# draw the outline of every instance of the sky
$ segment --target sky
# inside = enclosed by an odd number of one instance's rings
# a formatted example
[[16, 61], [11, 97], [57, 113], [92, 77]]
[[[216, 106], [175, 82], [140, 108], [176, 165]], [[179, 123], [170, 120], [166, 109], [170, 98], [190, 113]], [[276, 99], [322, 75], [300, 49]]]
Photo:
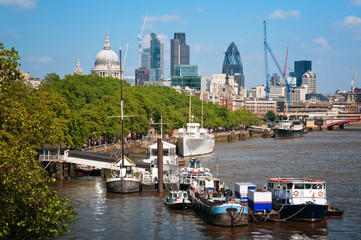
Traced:
[[[89, 74], [94, 65], [96, 55], [103, 49], [106, 32], [108, 29], [112, 49], [117, 53], [121, 44], [124, 53], [127, 43], [129, 44], [124, 71], [124, 76], [134, 76], [135, 69], [139, 67], [139, 47], [137, 36], [141, 31], [145, 16], [148, 16], [142, 39], [142, 47], [149, 47], [149, 33], [156, 32], [164, 45], [164, 76], [168, 79], [170, 70], [170, 41], [176, 32], [186, 32], [186, 42], [190, 47], [190, 63], [198, 65], [198, 75], [210, 75], [214, 73], [221, 73], [224, 54], [229, 44], [233, 41], [239, 49], [242, 59], [246, 88], [265, 84], [264, 39], [263, 20], [267, 22], [267, 42], [277, 57], [280, 65], [284, 67], [287, 47], [289, 47], [288, 56], [288, 72], [293, 71], [294, 61], [305, 60], [312, 60], [312, 71], [316, 74], [318, 83], [318, 92], [326, 94], [333, 93], [337, 90], [350, 90], [351, 81], [361, 63], [361, 0], [254, 0], [208, 1], [198, 0], [166, 1], [160, 0], [156, 1], [142, 0], [133, 1], [105, 0], [101, 1], [91, 0], [0, 0], [0, 42], [4, 42], [6, 48], [15, 48], [21, 57], [21, 70], [29, 72], [31, 77], [44, 78], [47, 73], [56, 73], [61, 77], [67, 74], [73, 74], [78, 58], [84, 74]], [[279, 73], [270, 55], [268, 56], [269, 73]], [[355, 87], [361, 87], [361, 76], [356, 80]]]

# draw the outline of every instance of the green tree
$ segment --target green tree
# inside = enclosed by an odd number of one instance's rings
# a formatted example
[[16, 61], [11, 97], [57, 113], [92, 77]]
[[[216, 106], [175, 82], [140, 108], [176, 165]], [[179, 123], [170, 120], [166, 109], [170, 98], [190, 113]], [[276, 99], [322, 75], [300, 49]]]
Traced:
[[276, 118], [276, 116], [274, 112], [272, 111], [268, 111], [265, 116], [265, 121], [269, 121], [273, 122]]
[[27, 239], [50, 238], [60, 235], [68, 230], [68, 224], [73, 222], [72, 218], [75, 213], [72, 206], [68, 205], [67, 200], [58, 196], [54, 190], [49, 189], [47, 184], [50, 179], [46, 178], [46, 174], [35, 159], [36, 154], [35, 147], [40, 147], [45, 143], [60, 143], [69, 140], [68, 129], [68, 123], [65, 119], [68, 114], [66, 105], [59, 95], [43, 90], [33, 90], [21, 81], [21, 75], [17, 67], [21, 66], [16, 62], [19, 58], [17, 52], [13, 49], [9, 51], [0, 43], [0, 65], [6, 69], [1, 68], [0, 95], [0, 238], [7, 239]]

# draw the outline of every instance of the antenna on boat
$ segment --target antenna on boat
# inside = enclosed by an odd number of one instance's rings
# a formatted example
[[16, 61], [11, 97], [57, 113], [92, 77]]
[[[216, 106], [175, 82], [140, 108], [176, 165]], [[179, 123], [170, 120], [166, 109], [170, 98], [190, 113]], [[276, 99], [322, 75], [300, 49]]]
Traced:
[[218, 166], [219, 160], [219, 156], [217, 156], [217, 162], [216, 167], [217, 177], [218, 179]]

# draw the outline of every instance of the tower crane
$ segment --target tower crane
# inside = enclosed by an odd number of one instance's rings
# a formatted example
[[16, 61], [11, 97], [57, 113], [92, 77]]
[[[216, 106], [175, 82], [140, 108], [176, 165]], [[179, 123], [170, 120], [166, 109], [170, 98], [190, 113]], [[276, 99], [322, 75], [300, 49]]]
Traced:
[[[264, 21], [264, 32], [265, 36], [264, 40], [265, 50], [268, 50], [280, 74], [283, 78], [286, 84], [287, 94], [287, 107], [288, 113], [290, 110], [290, 96], [291, 88], [286, 77], [287, 76], [284, 76], [282, 69], [275, 56], [267, 41], [266, 34], [266, 21]], [[268, 77], [267, 79], [266, 86], [266, 92], [269, 91], [268, 81]], [[268, 67], [267, 64], [266, 62], [266, 67]], [[266, 54], [265, 55], [266, 57]]]
[[122, 73], [121, 79], [123, 79], [123, 74], [126, 60], [127, 54], [129, 43], [128, 41], [127, 43], [125, 53], [122, 67], [121, 68], [122, 70], [121, 75]]
[[269, 101], [269, 91], [270, 93], [269, 86], [269, 77], [268, 64], [267, 47], [267, 43], [266, 26], [266, 21], [264, 21], [264, 51], [265, 65], [265, 69], [266, 85], [266, 101]]
[[141, 66], [141, 61], [142, 45], [141, 47], [142, 37], [144, 29], [147, 19], [147, 14], [144, 19], [144, 22], [140, 33], [140, 35], [138, 31], [138, 39], [137, 37], [139, 44], [139, 69]]
[[286, 76], [287, 60], [288, 58], [288, 51], [289, 47], [287, 47], [286, 55], [285, 64], [284, 71], [283, 72], [283, 76]]
[[355, 93], [354, 92], [354, 85], [357, 78], [358, 73], [359, 69], [358, 66], [355, 74], [353, 78], [352, 77], [351, 86], [351, 94]]

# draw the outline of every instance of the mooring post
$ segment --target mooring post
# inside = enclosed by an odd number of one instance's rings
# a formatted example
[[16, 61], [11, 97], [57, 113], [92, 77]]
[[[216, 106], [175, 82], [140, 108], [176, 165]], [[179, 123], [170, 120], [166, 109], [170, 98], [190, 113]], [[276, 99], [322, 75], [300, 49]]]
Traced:
[[59, 176], [60, 181], [63, 181], [64, 179], [63, 162], [59, 162], [60, 172], [60, 178]]
[[163, 144], [161, 138], [158, 138], [157, 141], [158, 163], [158, 193], [163, 193]]

